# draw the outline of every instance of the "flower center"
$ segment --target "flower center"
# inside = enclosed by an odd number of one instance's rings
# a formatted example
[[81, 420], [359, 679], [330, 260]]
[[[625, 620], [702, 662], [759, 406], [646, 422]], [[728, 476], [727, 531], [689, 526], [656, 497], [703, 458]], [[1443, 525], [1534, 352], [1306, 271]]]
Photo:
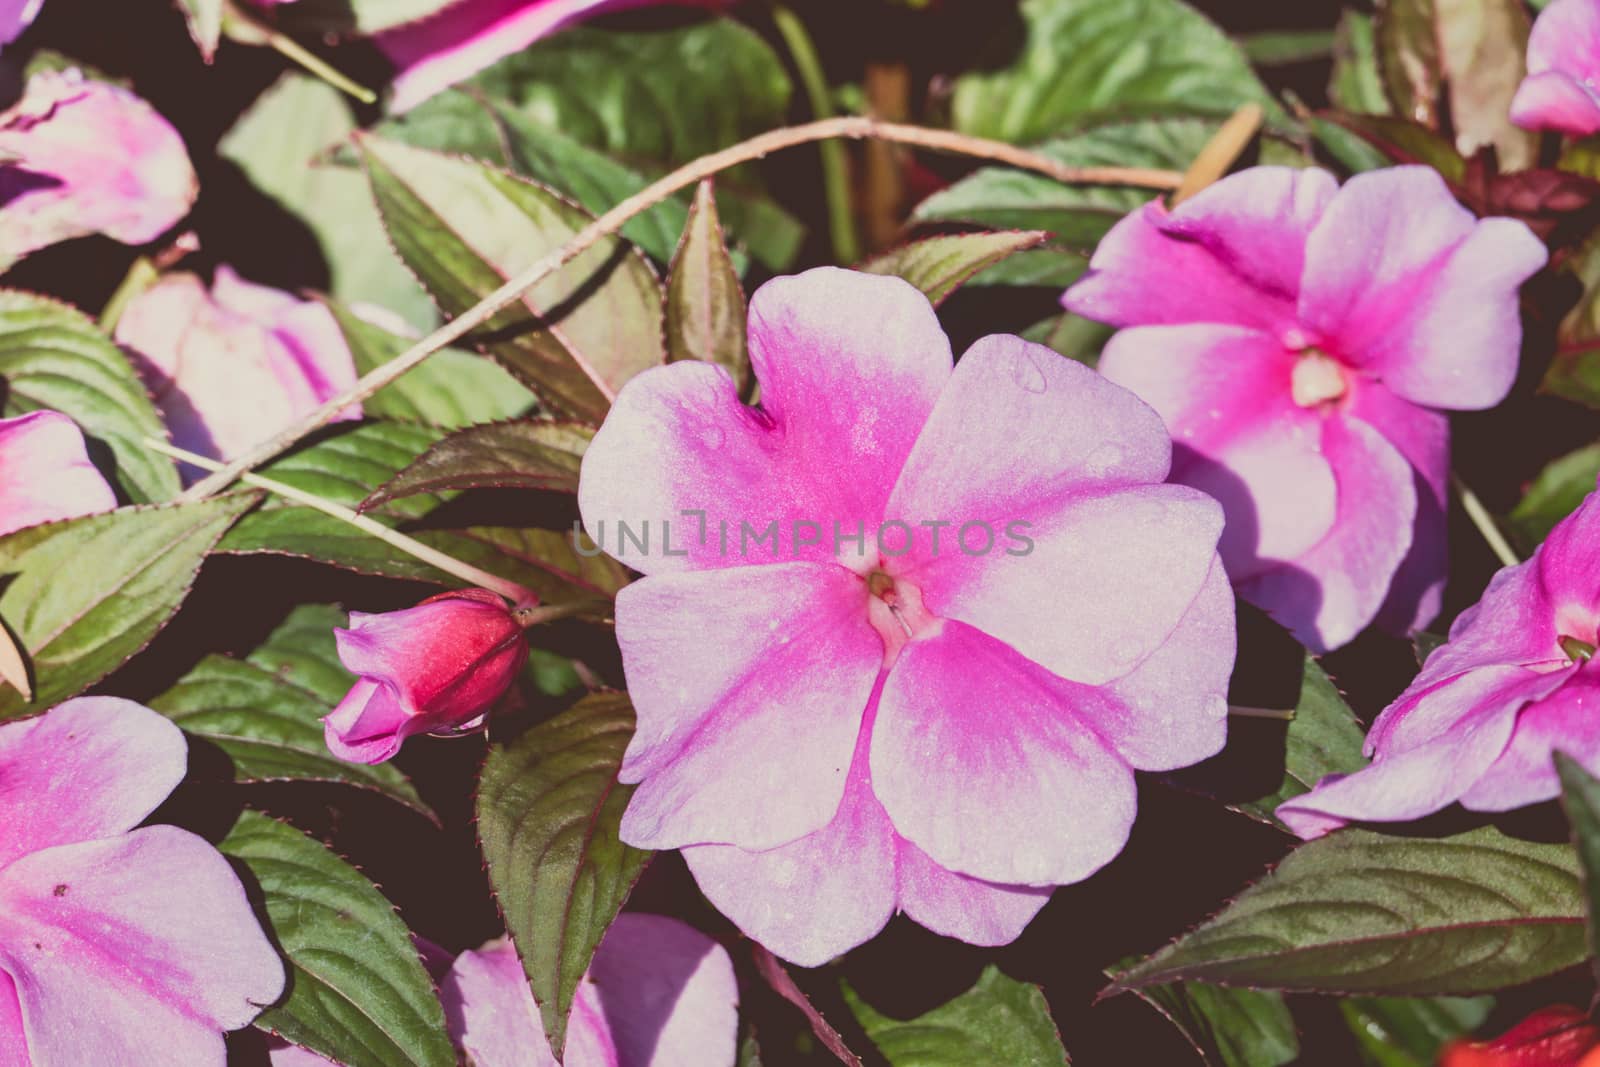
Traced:
[[880, 570], [874, 570], [867, 575], [866, 582], [869, 595], [867, 604], [869, 620], [883, 639], [885, 646], [885, 665], [892, 663], [906, 642], [936, 626], [939, 620], [925, 609], [919, 589]]
[[1308, 408], [1331, 403], [1342, 398], [1349, 391], [1345, 368], [1335, 359], [1316, 348], [1306, 348], [1301, 354], [1292, 371], [1291, 386], [1293, 400], [1299, 407]]
[[1563, 635], [1557, 640], [1563, 652], [1573, 664], [1590, 661], [1596, 651], [1596, 645], [1573, 636]]

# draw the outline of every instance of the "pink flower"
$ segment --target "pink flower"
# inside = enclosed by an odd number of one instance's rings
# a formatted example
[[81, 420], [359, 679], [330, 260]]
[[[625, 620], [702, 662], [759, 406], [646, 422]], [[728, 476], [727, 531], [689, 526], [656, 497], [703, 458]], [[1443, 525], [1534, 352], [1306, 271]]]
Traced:
[[1350, 775], [1325, 777], [1312, 792], [1279, 806], [1278, 816], [1304, 837], [1317, 836], [1347, 821], [1402, 821], [1428, 815], [1457, 802], [1471, 810], [1497, 812], [1551, 799], [1561, 792], [1551, 753], [1558, 749], [1600, 774], [1600, 726], [1595, 715], [1600, 696], [1600, 664], [1591, 660], [1600, 622], [1600, 494], [1591, 493], [1579, 509], [1559, 524], [1529, 561], [1497, 572], [1479, 602], [1457, 617], [1446, 644], [1433, 652], [1412, 684], [1381, 714], [1367, 737], [1366, 748], [1374, 763]]
[[[169, 275], [128, 303], [116, 327], [115, 340], [132, 350], [178, 447], [223, 460], [239, 454], [349, 387], [356, 379], [353, 358], [336, 321], [324, 305], [245, 281], [225, 266], [218, 268], [209, 295], [199, 277], [185, 273]], [[353, 405], [340, 418], [360, 418], [360, 407]]]
[[23, 98], [0, 118], [0, 193], [0, 264], [9, 264], [31, 252], [68, 239], [98, 233], [132, 245], [152, 241], [187, 215], [197, 195], [197, 180], [181, 138], [169, 123], [138, 97], [119, 87], [86, 79], [75, 71], [38, 73], [28, 81]]
[[171, 826], [138, 827], [186, 775], [186, 741], [171, 721], [133, 702], [106, 697], [72, 699], [37, 718], [0, 724], [0, 1063], [23, 1065], [163, 1063], [223, 1067], [226, 1059], [222, 1032], [243, 1027], [284, 992], [286, 972], [228, 862], [203, 838]]
[[[731, 960], [720, 944], [676, 919], [628, 912], [617, 917], [600, 945], [573, 1001], [564, 1060], [564, 1067], [733, 1067], [736, 1055], [738, 992]], [[555, 1067], [536, 1004], [514, 946], [503, 939], [460, 955], [440, 986], [451, 1035], [475, 1067]]]
[[407, 736], [432, 731], [469, 728], [508, 689], [528, 654], [522, 629], [501, 597], [483, 590], [469, 589], [436, 595], [408, 609], [381, 614], [350, 613], [351, 629], [335, 629], [338, 653], [343, 666], [362, 677], [324, 722], [327, 747], [340, 759], [372, 765], [393, 758]]
[[568, 24], [602, 12], [665, 2], [716, 6], [726, 0], [460, 0], [428, 18], [379, 34], [375, 39], [379, 47], [398, 68], [388, 109], [394, 113], [406, 111], [437, 93], [469, 77]]
[[88, 458], [84, 437], [72, 420], [58, 412], [43, 410], [0, 421], [0, 535], [30, 526], [113, 509], [117, 504], [114, 492]]
[[1527, 129], [1551, 129], [1582, 138], [1600, 129], [1600, 0], [1554, 0], [1539, 16], [1532, 29], [1527, 54], [1528, 75], [1520, 85], [1511, 103], [1512, 122]]
[[[983, 945], [1014, 940], [1056, 886], [1084, 879], [1121, 851], [1136, 811], [1133, 769], [1173, 769], [1205, 758], [1222, 747], [1234, 644], [1233, 602], [1215, 552], [1222, 512], [1200, 492], [1165, 484], [1171, 445], [1158, 417], [1132, 394], [1047, 349], [1006, 335], [980, 339], [952, 369], [951, 349], [926, 298], [901, 280], [826, 268], [768, 282], [751, 300], [748, 339], [763, 401], [746, 408], [722, 368], [686, 361], [645, 372], [626, 385], [584, 458], [578, 502], [589, 534], [646, 577], [619, 594], [615, 620], [638, 723], [620, 777], [638, 785], [622, 822], [622, 839], [644, 848], [679, 848], [709, 898], [754, 938], [798, 964], [817, 964], [872, 937], [898, 908], [935, 931]], [[637, 533], [648, 520], [657, 540], [641, 555], [617, 524]]]
[[1342, 646], [1373, 620], [1398, 631], [1422, 626], [1437, 613], [1446, 569], [1445, 516], [1449, 462], [1448, 420], [1439, 409], [1482, 409], [1503, 399], [1515, 378], [1521, 332], [1517, 288], [1547, 259], [1544, 248], [1523, 223], [1497, 218], [1479, 221], [1453, 200], [1436, 171], [1403, 167], [1355, 176], [1341, 190], [1325, 171], [1259, 167], [1224, 179], [1170, 212], [1157, 201], [1119, 222], [1099, 245], [1087, 276], [1064, 295], [1063, 304], [1078, 314], [1126, 328], [1106, 347], [1099, 369], [1160, 411], [1176, 443], [1172, 479], [1214, 495], [1228, 514], [1220, 551], [1239, 596], [1264, 608], [1315, 652]]
[[43, 0], [0, 0], [0, 44], [9, 44], [22, 34], [33, 22], [42, 6]]

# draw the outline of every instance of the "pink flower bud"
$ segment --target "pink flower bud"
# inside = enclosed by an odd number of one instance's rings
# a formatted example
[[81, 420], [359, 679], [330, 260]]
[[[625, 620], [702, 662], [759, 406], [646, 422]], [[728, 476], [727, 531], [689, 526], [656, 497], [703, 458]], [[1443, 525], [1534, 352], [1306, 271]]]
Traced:
[[501, 598], [484, 590], [471, 589], [436, 595], [406, 610], [379, 614], [350, 613], [351, 628], [335, 630], [339, 657], [346, 668], [362, 677], [325, 721], [327, 747], [340, 759], [373, 765], [392, 758], [409, 735], [471, 725], [508, 689], [528, 653], [522, 630]]

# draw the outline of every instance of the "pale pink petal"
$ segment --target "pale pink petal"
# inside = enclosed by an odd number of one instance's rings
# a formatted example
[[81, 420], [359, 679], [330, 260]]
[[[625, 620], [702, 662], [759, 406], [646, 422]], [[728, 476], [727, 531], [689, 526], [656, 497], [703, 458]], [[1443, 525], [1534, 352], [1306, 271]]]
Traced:
[[268, 1044], [267, 1058], [271, 1067], [341, 1067], [336, 1062], [306, 1048], [272, 1037]]
[[331, 753], [341, 760], [369, 765], [385, 762], [397, 753], [407, 737], [427, 728], [414, 714], [408, 713], [389, 686], [363, 678], [355, 683], [347, 695], [324, 720], [326, 745]]
[[979, 946], [999, 946], [1014, 941], [1048, 901], [1054, 887], [1011, 886], [982, 881], [944, 869], [909, 841], [898, 837], [896, 856], [900, 908], [915, 921], [933, 932]]
[[1504, 811], [1556, 798], [1561, 794], [1561, 785], [1553, 761], [1553, 752], [1560, 751], [1578, 761], [1590, 774], [1600, 773], [1600, 672], [1588, 666], [1571, 672], [1557, 691], [1521, 709], [1510, 743], [1502, 754], [1460, 799], [1469, 810]]
[[14, 982], [4, 971], [0, 969], [0, 1067], [32, 1067], [25, 1036], [23, 1020]]
[[1520, 127], [1535, 130], [1554, 130], [1576, 137], [1585, 137], [1600, 129], [1600, 97], [1586, 85], [1569, 74], [1555, 71], [1531, 74], [1521, 82], [1512, 100], [1510, 111], [1511, 122]]
[[868, 620], [866, 584], [855, 573], [833, 564], [790, 563], [719, 571], [656, 575], [623, 589], [616, 604], [617, 633], [638, 725], [621, 767], [622, 781], [639, 783], [622, 821], [622, 839], [639, 847], [666, 848], [692, 844], [734, 844], [753, 849], [773, 848], [820, 828], [832, 818], [844, 789], [847, 770], [884, 654], [883, 641]]
[[[742, 406], [728, 374], [713, 365], [686, 361], [647, 371], [626, 384], [584, 457], [578, 498], [585, 527], [602, 548], [646, 574], [787, 560], [832, 560], [839, 540], [864, 534], [870, 544], [896, 477], [951, 370], [950, 349], [926, 297], [901, 280], [820, 268], [764, 285], [751, 300], [750, 337], [753, 367], [761, 385], [761, 407]], [[618, 524], [649, 541], [643, 552], [625, 539]]]
[[1600, 6], [1592, 0], [1552, 0], [1538, 17], [1530, 34], [1527, 53], [1528, 71], [1535, 75], [1553, 70], [1564, 71], [1580, 81], [1600, 75]]
[[[32, 24], [43, 4], [43, 0], [0, 0], [0, 44], [8, 44], [13, 41]], [[6, 1062], [0, 1058], [0, 1063]]]
[[224, 857], [201, 837], [173, 827], [155, 826], [110, 839], [44, 849], [18, 860], [0, 872], [0, 966], [15, 979], [31, 1053], [39, 1064], [130, 1064], [147, 1062], [152, 1049], [159, 1049], [163, 1062], [201, 1067], [226, 1063], [221, 1032], [243, 1027], [284, 992], [284, 964], [263, 932], [236, 875]]
[[1315, 653], [1345, 645], [1371, 621], [1386, 598], [1397, 569], [1411, 547], [1417, 505], [1414, 473], [1405, 459], [1374, 430], [1361, 421], [1334, 416], [1325, 418], [1322, 450], [1334, 472], [1338, 488], [1338, 510], [1334, 527], [1322, 541], [1292, 562], [1266, 571], [1238, 585], [1240, 597], [1264, 609]]
[[[462, 952], [440, 984], [440, 995], [451, 1037], [477, 1067], [556, 1067], [557, 1062], [551, 1053], [538, 1009], [517, 953], [509, 941], [502, 938], [477, 950]], [[569, 1047], [582, 1041], [569, 1027]]]
[[79, 697], [62, 703], [40, 717], [0, 725], [0, 870], [35, 850], [120, 835], [136, 826], [165, 800], [186, 774], [187, 750], [183, 734], [169, 719], [134, 702], [114, 697]]
[[197, 195], [197, 180], [181, 138], [170, 124], [138, 97], [120, 87], [85, 79], [76, 71], [39, 73], [30, 78], [21, 101], [0, 118], [0, 154], [20, 160], [0, 166], [0, 260], [12, 261], [36, 250], [70, 238], [100, 233], [127, 244], [142, 244], [153, 240], [186, 216]]
[[1321, 451], [1320, 417], [1292, 401], [1292, 374], [1297, 357], [1273, 336], [1239, 327], [1198, 325], [1125, 329], [1110, 340], [1098, 368], [1110, 380], [1131, 389], [1160, 413], [1175, 441], [1172, 480], [1195, 487], [1221, 503], [1227, 520], [1218, 548], [1234, 582], [1245, 580], [1276, 562], [1292, 560], [1323, 538], [1332, 527], [1337, 502], [1333, 474]]
[[1090, 261], [1090, 271], [1061, 297], [1065, 309], [1088, 318], [1118, 326], [1168, 325], [1198, 323], [1230, 324], [1264, 330], [1276, 335], [1294, 324], [1294, 299], [1263, 292], [1200, 243], [1171, 236], [1162, 230], [1171, 216], [1159, 202], [1153, 202], [1121, 219], [1101, 240]]
[[1332, 354], [1375, 375], [1401, 397], [1434, 407], [1466, 409], [1490, 408], [1504, 397], [1515, 378], [1521, 337], [1518, 289], [1548, 258], [1544, 246], [1523, 223], [1498, 217], [1479, 222], [1455, 200], [1436, 170], [1409, 165], [1356, 175], [1345, 184], [1310, 236], [1299, 309], [1302, 320]]
[[738, 989], [732, 962], [726, 950], [709, 937], [675, 918], [626, 912], [615, 919], [596, 952], [582, 989], [592, 1000], [623, 1067], [733, 1067], [738, 1033]]
[[[358, 376], [342, 330], [329, 308], [318, 300], [301, 300], [288, 293], [246, 281], [225, 264], [216, 267], [211, 294], [218, 305], [271, 328], [288, 353], [297, 374], [285, 375], [293, 383], [304, 382], [315, 404], [353, 387]], [[356, 419], [362, 415], [359, 403], [342, 410], [336, 419]]]
[[1300, 287], [1307, 237], [1338, 191], [1337, 178], [1322, 169], [1259, 166], [1222, 178], [1182, 203], [1160, 225], [1164, 233], [1194, 242], [1207, 250], [1222, 264], [1268, 296], [1294, 300]]
[[[947, 869], [995, 882], [1040, 886], [1073, 883], [1089, 876], [1121, 851], [1133, 821], [1137, 799], [1132, 771], [1074, 711], [1074, 698], [1084, 688], [1063, 682], [994, 639], [962, 623], [946, 620], [939, 632], [908, 642], [888, 676], [871, 742], [872, 786], [898, 832]], [[1069, 821], [1040, 819], [1047, 812], [1071, 812]]]
[[0, 420], [0, 535], [25, 527], [116, 508], [116, 494], [89, 459], [83, 434], [69, 417], [53, 411], [38, 411], [14, 418]]

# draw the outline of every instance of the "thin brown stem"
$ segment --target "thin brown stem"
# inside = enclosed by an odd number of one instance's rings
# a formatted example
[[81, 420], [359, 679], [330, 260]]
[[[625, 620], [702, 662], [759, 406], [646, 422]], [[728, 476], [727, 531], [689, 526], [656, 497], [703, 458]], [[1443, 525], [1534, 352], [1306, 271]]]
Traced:
[[599, 242], [619, 231], [627, 222], [679, 192], [723, 170], [790, 147], [831, 138], [876, 138], [938, 151], [975, 157], [1041, 173], [1066, 183], [1127, 185], [1162, 190], [1177, 189], [1184, 176], [1176, 171], [1142, 168], [1069, 166], [1017, 146], [943, 130], [883, 122], [864, 116], [845, 116], [771, 131], [686, 164], [625, 200], [575, 234], [565, 245], [538, 259], [479, 302], [309, 414], [190, 487], [182, 499], [195, 499], [220, 491], [245, 472], [283, 451], [351, 405], [371, 396], [439, 350], [462, 338], [519, 298], [521, 294]]

